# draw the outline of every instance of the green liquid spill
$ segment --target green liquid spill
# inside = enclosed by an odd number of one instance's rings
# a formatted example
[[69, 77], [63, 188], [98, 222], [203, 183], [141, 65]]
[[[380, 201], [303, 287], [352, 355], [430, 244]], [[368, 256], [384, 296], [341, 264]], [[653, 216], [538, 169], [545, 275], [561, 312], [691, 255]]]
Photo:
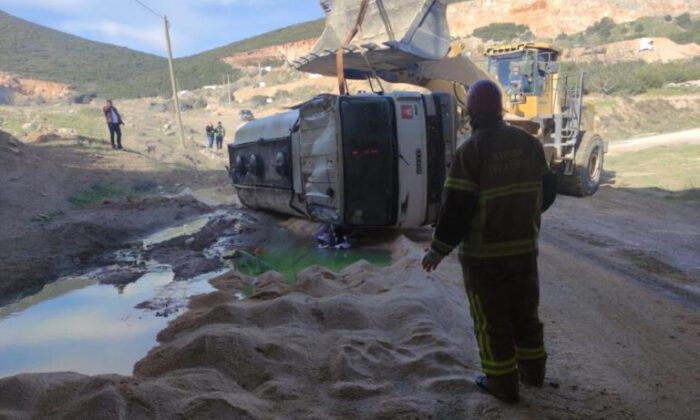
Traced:
[[388, 250], [372, 248], [354, 248], [346, 250], [324, 249], [318, 249], [314, 239], [309, 237], [300, 237], [284, 230], [276, 231], [270, 244], [261, 249], [261, 254], [257, 256], [244, 252], [240, 252], [234, 263], [237, 270], [249, 276], [257, 276], [269, 271], [277, 271], [286, 277], [291, 284], [295, 281], [297, 273], [311, 266], [318, 265], [326, 268], [334, 272], [338, 272], [356, 262], [363, 260], [380, 267], [385, 267], [391, 264], [391, 254]]

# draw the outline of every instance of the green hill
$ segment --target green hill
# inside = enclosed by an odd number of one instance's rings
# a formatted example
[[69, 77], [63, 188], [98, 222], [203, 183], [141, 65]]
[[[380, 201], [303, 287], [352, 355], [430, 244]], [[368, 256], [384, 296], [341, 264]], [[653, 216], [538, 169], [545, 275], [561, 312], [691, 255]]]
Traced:
[[311, 21], [302, 23], [286, 27], [236, 42], [189, 57], [190, 58], [215, 57], [224, 57], [257, 49], [288, 43], [319, 37], [323, 30], [325, 22], [323, 18]]
[[[0, 11], [0, 71], [46, 80], [68, 83], [81, 92], [93, 92], [103, 97], [131, 97], [169, 95], [171, 91], [166, 58], [160, 57], [104, 43], [95, 42], [47, 28], [21, 19]], [[178, 59], [176, 65], [179, 87], [183, 89], [190, 89], [219, 82], [222, 74], [233, 72], [231, 67], [212, 56]]]
[[[88, 40], [35, 24], [0, 11], [0, 71], [45, 80], [67, 83], [80, 93], [95, 93], [102, 97], [130, 97], [169, 96], [171, 91], [166, 58], [108, 44]], [[219, 83], [223, 74], [232, 74], [235, 81], [239, 75], [239, 71], [221, 61], [222, 57], [251, 50], [320, 36], [325, 20], [319, 19], [284, 28], [236, 42], [195, 55], [176, 59], [175, 65], [180, 89], [194, 89], [207, 85]]]

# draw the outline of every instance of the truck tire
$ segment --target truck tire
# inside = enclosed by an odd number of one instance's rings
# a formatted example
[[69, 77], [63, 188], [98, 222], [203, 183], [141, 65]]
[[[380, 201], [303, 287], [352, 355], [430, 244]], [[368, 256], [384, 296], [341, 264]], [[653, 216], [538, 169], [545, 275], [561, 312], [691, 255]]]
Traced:
[[563, 166], [559, 173], [559, 193], [566, 195], [570, 195], [579, 197], [592, 196], [598, 189], [603, 171], [605, 145], [601, 137], [594, 133], [584, 133], [583, 137], [576, 152], [574, 172], [570, 175], [564, 175]]

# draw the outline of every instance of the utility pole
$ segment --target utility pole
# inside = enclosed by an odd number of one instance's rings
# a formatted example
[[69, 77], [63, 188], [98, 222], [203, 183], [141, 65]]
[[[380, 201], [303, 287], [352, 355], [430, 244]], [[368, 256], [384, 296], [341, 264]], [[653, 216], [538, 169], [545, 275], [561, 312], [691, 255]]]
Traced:
[[187, 147], [185, 140], [184, 129], [182, 121], [180, 105], [174, 69], [169, 29], [169, 24], [167, 16], [163, 16], [165, 30], [166, 48], [167, 46], [169, 69], [173, 94], [173, 99], [176, 113], [181, 144], [183, 148]]
[[231, 92], [230, 75], [228, 74], [225, 76], [227, 77], [228, 97], [228, 104], [231, 105], [231, 100], [232, 95]]

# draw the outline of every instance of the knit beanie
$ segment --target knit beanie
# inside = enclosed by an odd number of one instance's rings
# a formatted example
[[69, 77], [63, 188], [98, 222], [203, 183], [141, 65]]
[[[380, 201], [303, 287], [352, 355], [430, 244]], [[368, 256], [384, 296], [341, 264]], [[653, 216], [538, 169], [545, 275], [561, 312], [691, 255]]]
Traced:
[[487, 79], [482, 79], [472, 84], [468, 91], [467, 104], [468, 113], [469, 112], [473, 114], [480, 113], [493, 113], [500, 114], [503, 110], [501, 88], [494, 82]]

